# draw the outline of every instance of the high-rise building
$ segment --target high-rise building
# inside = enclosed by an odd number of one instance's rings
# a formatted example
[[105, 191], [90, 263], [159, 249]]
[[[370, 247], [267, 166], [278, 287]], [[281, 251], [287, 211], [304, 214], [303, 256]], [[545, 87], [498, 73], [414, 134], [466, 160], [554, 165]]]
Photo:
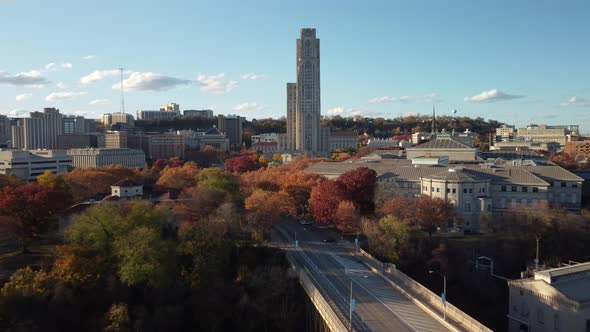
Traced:
[[297, 94], [297, 83], [287, 83], [287, 120], [286, 124], [287, 126], [286, 130], [287, 142], [287, 150], [295, 150], [296, 132], [296, 126]]
[[59, 109], [53, 108], [44, 108], [42, 112], [30, 112], [30, 118], [25, 118], [23, 130], [25, 149], [57, 149], [58, 140], [58, 136], [63, 133], [62, 114], [60, 114]]
[[0, 147], [7, 147], [8, 143], [11, 139], [11, 128], [10, 119], [5, 115], [0, 115]]
[[180, 113], [179, 104], [174, 103], [170, 103], [165, 106], [160, 108], [160, 111], [165, 112], [176, 112]]
[[320, 68], [320, 41], [316, 37], [316, 29], [305, 28], [300, 30], [300, 37], [297, 41], [297, 59], [296, 63], [297, 83], [287, 83], [287, 137], [289, 141], [287, 145], [295, 150], [313, 154], [323, 151], [327, 144], [321, 138], [327, 135], [322, 135], [320, 123], [321, 113]]
[[63, 134], [82, 134], [92, 132], [96, 130], [95, 121], [91, 119], [87, 119], [82, 116], [63, 116]]
[[125, 113], [119, 112], [115, 112], [117, 113], [111, 113], [103, 114], [102, 118], [103, 122], [103, 124], [107, 127], [109, 127], [116, 124], [124, 124], [130, 127], [134, 127], [134, 119], [133, 115]]
[[137, 111], [137, 120], [146, 120], [150, 121], [159, 120], [171, 120], [182, 115], [178, 110], [167, 110], [161, 109], [159, 110], [143, 110]]
[[114, 149], [127, 148], [128, 146], [128, 132], [124, 131], [114, 131], [110, 132], [105, 133], [105, 147], [107, 148]]
[[241, 147], [242, 143], [242, 125], [245, 118], [235, 115], [227, 115], [229, 116], [218, 115], [218, 130], [226, 135], [229, 140], [229, 144], [235, 148]]

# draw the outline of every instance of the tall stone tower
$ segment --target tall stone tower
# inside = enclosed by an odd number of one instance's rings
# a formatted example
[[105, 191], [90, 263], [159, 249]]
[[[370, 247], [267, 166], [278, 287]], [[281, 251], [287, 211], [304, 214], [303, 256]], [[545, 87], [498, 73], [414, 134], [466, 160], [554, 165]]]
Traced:
[[316, 36], [316, 29], [305, 28], [300, 31], [300, 37], [297, 41], [297, 84], [287, 83], [287, 131], [288, 147], [295, 150], [313, 154], [323, 151], [323, 144], [320, 133], [321, 104], [320, 93], [320, 43]]

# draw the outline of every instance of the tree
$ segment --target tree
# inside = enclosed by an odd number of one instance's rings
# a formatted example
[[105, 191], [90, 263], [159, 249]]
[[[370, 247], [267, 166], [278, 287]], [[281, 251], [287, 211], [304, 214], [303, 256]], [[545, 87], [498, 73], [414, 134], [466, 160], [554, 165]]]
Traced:
[[67, 206], [63, 196], [58, 193], [43, 187], [36, 183], [31, 183], [16, 187], [6, 187], [0, 191], [0, 214], [10, 218], [1, 218], [0, 222], [9, 223], [8, 227], [13, 235], [21, 242], [23, 253], [27, 253], [29, 244], [33, 241], [39, 239], [43, 233], [49, 230], [57, 221], [58, 216], [64, 211]]
[[156, 228], [144, 226], [140, 226], [133, 229], [127, 234], [118, 237], [114, 243], [115, 252], [119, 260], [119, 267], [118, 272], [121, 281], [130, 286], [138, 284], [147, 283], [156, 288], [162, 285], [164, 281], [167, 277], [167, 273], [170, 267], [168, 258], [171, 257], [172, 250], [171, 243], [161, 238], [161, 230]]
[[325, 181], [313, 189], [311, 193], [310, 202], [312, 212], [314, 219], [321, 223], [328, 224], [333, 223], [335, 214], [338, 207], [339, 202], [344, 199], [345, 194], [345, 190], [340, 182], [331, 180], [332, 181]]
[[76, 246], [86, 250], [93, 251], [100, 255], [110, 264], [114, 264], [122, 281], [129, 285], [144, 283], [155, 286], [165, 283], [170, 275], [169, 270], [174, 262], [172, 258], [171, 243], [163, 237], [166, 233], [169, 211], [165, 206], [156, 206], [146, 201], [135, 201], [121, 206], [113, 204], [103, 204], [90, 208], [74, 218], [73, 222], [66, 232], [66, 240], [68, 244]]
[[46, 171], [37, 177], [37, 183], [41, 186], [49, 189], [54, 190], [65, 192], [69, 192], [70, 190], [69, 185], [65, 181], [62, 175], [58, 175], [50, 171]]
[[249, 214], [248, 217], [249, 225], [253, 228], [255, 239], [262, 239], [272, 223], [279, 221], [282, 216], [295, 214], [295, 204], [289, 195], [285, 192], [274, 192], [257, 189], [245, 200], [245, 207]]
[[439, 228], [444, 228], [450, 222], [454, 220], [455, 214], [454, 206], [450, 203], [440, 198], [431, 198], [426, 196], [418, 199], [416, 202], [415, 218], [419, 227], [428, 233], [430, 239], [433, 233]]
[[343, 173], [337, 180], [341, 185], [344, 191], [344, 195], [346, 199], [352, 201], [362, 214], [372, 213], [374, 209], [374, 196], [376, 181], [376, 172], [373, 170], [366, 167], [362, 167]]
[[407, 223], [401, 221], [394, 216], [390, 215], [381, 219], [376, 223], [370, 220], [365, 220], [362, 224], [363, 228], [363, 232], [367, 237], [370, 249], [378, 255], [393, 263], [398, 264], [405, 250], [410, 238], [410, 228]]
[[400, 220], [406, 222], [413, 223], [415, 219], [416, 201], [417, 200], [410, 198], [399, 197], [386, 202], [383, 206], [381, 210], [381, 215], [386, 216], [393, 215]]
[[41, 270], [39, 271], [35, 271], [28, 266], [27, 267], [18, 269], [15, 273], [12, 274], [8, 282], [7, 281], [0, 290], [0, 295], [5, 298], [8, 298], [18, 296], [25, 296], [25, 297], [37, 295], [43, 295], [47, 293], [53, 282], [50, 276], [45, 272]]
[[175, 211], [178, 215], [180, 220], [193, 223], [203, 220], [214, 212], [223, 202], [226, 196], [224, 192], [208, 188], [207, 186], [200, 186], [198, 187], [192, 188], [185, 191], [180, 195], [180, 200], [175, 207]]
[[260, 163], [259, 163], [257, 154], [251, 152], [243, 151], [239, 156], [232, 158], [227, 159], [225, 162], [225, 170], [237, 174], [241, 174], [245, 172], [252, 171], [256, 170], [256, 169], [260, 168]]
[[130, 321], [128, 305], [124, 303], [117, 303], [111, 305], [106, 315], [106, 320], [110, 323], [105, 329], [105, 331], [112, 332], [123, 332], [130, 331]]
[[97, 283], [105, 269], [104, 258], [97, 256], [94, 252], [79, 247], [62, 245], [55, 247], [55, 259], [50, 274], [52, 278], [69, 284], [75, 287], [86, 288], [93, 288]]
[[212, 168], [208, 168], [201, 171], [198, 176], [198, 183], [199, 187], [206, 187], [210, 189], [219, 191], [224, 192], [230, 196], [230, 197], [235, 198], [239, 193], [240, 188], [239, 179], [232, 175], [224, 173], [222, 170]]
[[351, 201], [341, 201], [338, 205], [337, 209], [334, 216], [334, 221], [336, 228], [343, 232], [348, 233], [358, 231], [360, 223], [360, 217], [356, 208]]
[[197, 178], [198, 170], [196, 164], [191, 162], [187, 162], [181, 167], [167, 167], [161, 172], [160, 177], [156, 183], [156, 185], [164, 188], [170, 190], [174, 190], [179, 191], [185, 188], [195, 186], [197, 183]]
[[76, 168], [70, 172], [63, 175], [64, 180], [69, 186], [75, 202], [80, 202], [90, 198], [94, 198], [98, 196], [105, 196], [110, 194], [111, 190], [110, 186], [119, 181], [125, 179], [129, 179], [133, 181], [138, 181], [136, 170], [121, 166], [106, 166], [108, 167], [88, 168]]
[[7, 174], [9, 175], [1, 174], [0, 175], [0, 189], [4, 188], [5, 187], [14, 187], [25, 184], [27, 182], [13, 174]]

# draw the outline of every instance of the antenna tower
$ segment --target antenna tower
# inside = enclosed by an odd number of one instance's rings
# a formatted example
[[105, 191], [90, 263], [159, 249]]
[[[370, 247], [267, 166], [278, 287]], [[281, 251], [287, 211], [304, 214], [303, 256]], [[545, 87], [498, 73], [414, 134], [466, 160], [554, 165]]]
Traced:
[[123, 78], [124, 68], [119, 68], [120, 73], [121, 95], [121, 107], [120, 111], [121, 113], [125, 113], [125, 109], [124, 94], [124, 89]]

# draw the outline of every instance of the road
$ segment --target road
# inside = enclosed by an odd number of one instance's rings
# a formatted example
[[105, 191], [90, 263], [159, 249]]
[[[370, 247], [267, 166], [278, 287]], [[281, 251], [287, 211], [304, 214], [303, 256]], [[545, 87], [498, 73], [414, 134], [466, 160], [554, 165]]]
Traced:
[[[339, 241], [328, 243], [322, 241], [327, 238], [335, 239], [333, 234], [307, 226], [303, 226], [295, 222], [284, 222], [275, 227], [290, 235], [291, 239], [297, 238], [299, 242], [298, 252], [300, 259], [312, 274], [315, 281], [321, 283], [321, 288], [330, 299], [331, 304], [335, 310], [339, 311], [340, 317], [349, 317], [349, 301], [351, 285], [353, 297], [356, 301], [355, 314], [353, 318], [353, 329], [358, 330], [385, 331], [451, 331], [437, 319], [431, 316], [376, 273], [373, 272], [366, 266], [352, 253], [350, 244]], [[276, 239], [276, 233], [272, 241], [280, 241], [285, 239]], [[293, 245], [289, 244], [290, 250], [294, 250]]]

